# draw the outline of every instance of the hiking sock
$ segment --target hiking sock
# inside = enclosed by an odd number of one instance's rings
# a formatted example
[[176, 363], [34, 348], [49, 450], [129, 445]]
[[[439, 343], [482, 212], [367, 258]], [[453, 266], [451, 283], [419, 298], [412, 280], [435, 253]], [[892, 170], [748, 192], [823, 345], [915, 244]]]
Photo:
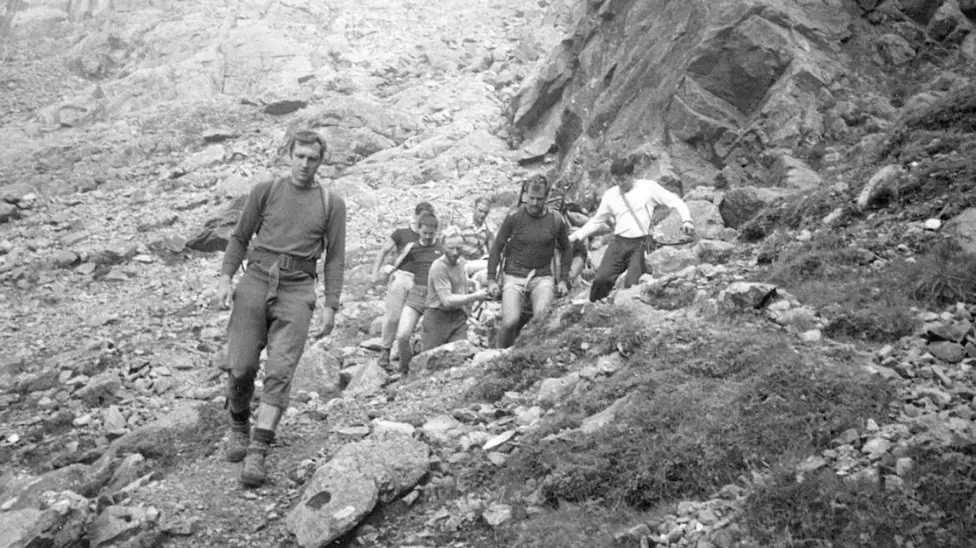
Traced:
[[250, 408], [240, 412], [235, 412], [231, 411], [231, 423], [227, 446], [226, 447], [225, 458], [230, 462], [241, 462], [246, 456], [250, 439]]
[[250, 408], [245, 409], [245, 410], [238, 412], [231, 410], [230, 413], [232, 421], [237, 424], [249, 424], [250, 420], [251, 412]]
[[255, 443], [262, 444], [266, 446], [270, 446], [274, 442], [275, 432], [269, 429], [254, 428], [252, 434], [252, 444]]

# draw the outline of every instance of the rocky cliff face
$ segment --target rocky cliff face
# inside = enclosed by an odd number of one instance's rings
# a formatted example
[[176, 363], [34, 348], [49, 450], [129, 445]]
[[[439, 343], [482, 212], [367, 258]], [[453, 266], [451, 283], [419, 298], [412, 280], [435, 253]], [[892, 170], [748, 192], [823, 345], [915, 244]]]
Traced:
[[607, 0], [588, 2], [586, 12], [530, 78], [511, 104], [510, 117], [522, 139], [523, 162], [553, 153], [559, 173], [567, 187], [592, 185], [605, 171], [608, 156], [634, 155], [641, 159], [645, 175], [676, 175], [686, 188], [707, 185], [809, 187], [821, 182], [808, 168], [822, 157], [826, 146], [855, 143], [863, 136], [880, 131], [896, 116], [906, 90], [905, 74], [925, 75], [973, 62], [973, 2], [941, 1], [762, 0], [738, 1]]

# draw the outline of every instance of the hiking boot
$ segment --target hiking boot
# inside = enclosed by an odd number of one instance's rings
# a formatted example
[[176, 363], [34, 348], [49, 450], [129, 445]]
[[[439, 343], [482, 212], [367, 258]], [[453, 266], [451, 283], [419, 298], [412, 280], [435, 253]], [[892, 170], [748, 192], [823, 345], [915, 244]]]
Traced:
[[250, 440], [250, 427], [248, 422], [240, 423], [232, 422], [227, 443], [225, 455], [226, 460], [230, 462], [241, 462], [247, 454]]
[[378, 360], [378, 365], [382, 368], [387, 370], [390, 366], [390, 349], [386, 348], [380, 350], [380, 354]]
[[249, 445], [240, 476], [240, 480], [243, 485], [247, 487], [259, 487], [266, 481], [267, 473], [265, 462], [266, 457], [270, 450], [269, 445], [258, 442], [253, 442]]

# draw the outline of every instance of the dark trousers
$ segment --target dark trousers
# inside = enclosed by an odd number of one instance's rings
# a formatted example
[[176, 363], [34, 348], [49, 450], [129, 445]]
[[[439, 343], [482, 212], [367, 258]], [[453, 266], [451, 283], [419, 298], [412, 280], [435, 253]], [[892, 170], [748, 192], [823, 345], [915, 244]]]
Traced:
[[618, 277], [626, 270], [625, 287], [629, 287], [637, 283], [644, 272], [644, 237], [629, 238], [614, 236], [603, 257], [591, 286], [589, 301], [594, 302], [607, 296], [611, 291]]

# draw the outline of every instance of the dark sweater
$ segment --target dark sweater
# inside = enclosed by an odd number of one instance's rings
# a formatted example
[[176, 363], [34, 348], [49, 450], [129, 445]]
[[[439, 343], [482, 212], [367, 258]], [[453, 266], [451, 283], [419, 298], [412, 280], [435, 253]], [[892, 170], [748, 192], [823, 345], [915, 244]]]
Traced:
[[[323, 211], [323, 197], [318, 184], [308, 188], [295, 186], [287, 176], [276, 184], [272, 181], [261, 182], [252, 187], [239, 220], [228, 242], [222, 265], [223, 274], [232, 276], [240, 267], [252, 238], [254, 248], [278, 254], [288, 254], [298, 259], [315, 261], [325, 252], [324, 270], [325, 306], [338, 309], [343, 280], [346, 220], [346, 205], [342, 196], [329, 192], [328, 212]], [[308, 280], [310, 274], [298, 271], [281, 272], [281, 282]], [[267, 194], [267, 201], [261, 212], [261, 200]], [[262, 268], [257, 263], [254, 268]]]
[[392, 233], [391, 238], [394, 242], [396, 246], [397, 255], [402, 253], [408, 243], [415, 242], [420, 239], [420, 235], [410, 228], [398, 228]]
[[566, 223], [547, 208], [540, 217], [532, 216], [523, 205], [505, 218], [495, 238], [488, 261], [488, 279], [494, 279], [504, 248], [506, 259], [504, 273], [520, 277], [527, 276], [531, 270], [536, 270], [536, 275], [542, 276], [552, 275], [551, 265], [556, 246], [560, 247], [562, 271], [560, 276], [563, 281], [568, 281], [568, 272], [572, 259], [572, 248], [569, 241]]
[[426, 287], [430, 268], [434, 261], [443, 254], [443, 250], [440, 244], [435, 241], [430, 245], [422, 245], [417, 240], [405, 257], [399, 269], [414, 274], [414, 285]]

